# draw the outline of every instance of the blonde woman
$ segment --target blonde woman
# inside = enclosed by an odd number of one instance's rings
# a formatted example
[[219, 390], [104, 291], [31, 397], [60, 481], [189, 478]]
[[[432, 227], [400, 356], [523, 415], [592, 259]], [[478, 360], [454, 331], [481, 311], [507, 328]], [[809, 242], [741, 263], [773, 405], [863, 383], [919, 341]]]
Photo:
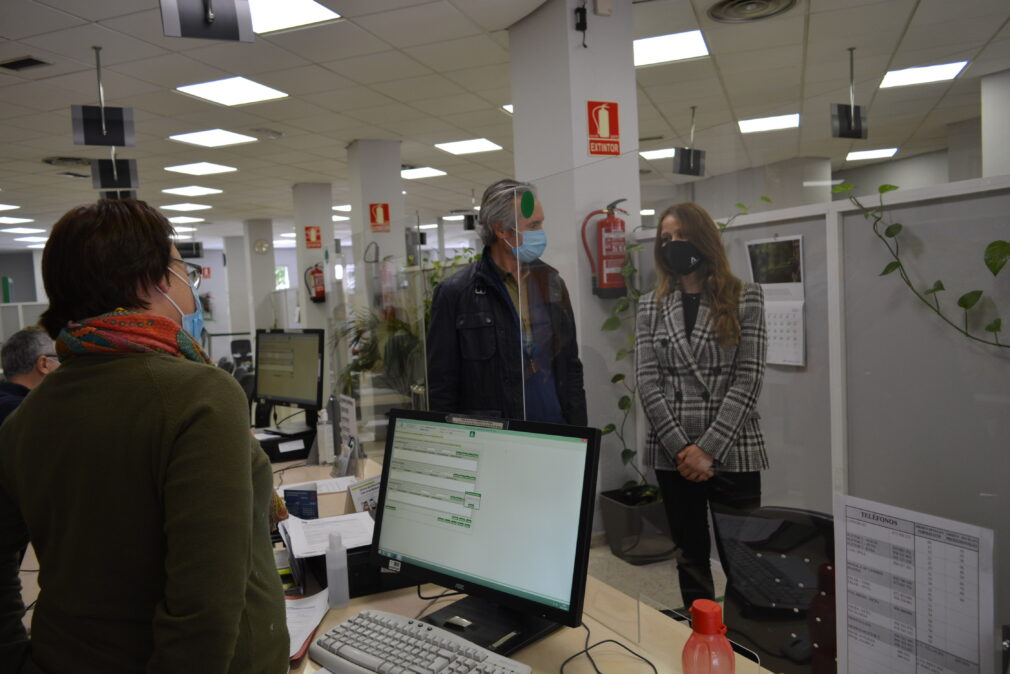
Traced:
[[764, 372], [767, 344], [762, 290], [758, 284], [744, 283], [732, 274], [718, 229], [709, 214], [697, 204], [686, 202], [668, 207], [661, 217], [654, 248], [658, 280], [656, 289], [640, 298], [636, 329], [636, 381], [649, 426], [645, 455], [646, 465], [655, 469], [674, 539], [679, 549], [678, 573], [685, 606], [700, 598], [715, 599], [710, 563], [709, 507], [745, 512], [760, 505], [760, 471], [769, 467], [756, 407]]

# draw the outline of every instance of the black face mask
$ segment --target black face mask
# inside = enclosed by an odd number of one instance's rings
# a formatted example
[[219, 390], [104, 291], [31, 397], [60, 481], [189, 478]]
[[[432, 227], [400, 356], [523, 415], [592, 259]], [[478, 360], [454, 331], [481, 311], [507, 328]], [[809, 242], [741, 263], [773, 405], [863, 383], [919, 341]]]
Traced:
[[661, 258], [667, 270], [679, 275], [686, 275], [696, 270], [704, 260], [700, 251], [689, 241], [669, 240], [661, 248]]

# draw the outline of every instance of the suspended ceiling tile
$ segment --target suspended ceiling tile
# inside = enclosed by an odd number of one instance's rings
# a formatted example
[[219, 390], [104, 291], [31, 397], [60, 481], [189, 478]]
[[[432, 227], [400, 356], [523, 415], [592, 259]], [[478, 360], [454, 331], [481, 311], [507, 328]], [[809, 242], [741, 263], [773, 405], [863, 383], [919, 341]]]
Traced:
[[84, 63], [94, 63], [93, 45], [101, 46], [101, 60], [103, 65], [112, 65], [157, 56], [166, 53], [164, 49], [126, 34], [98, 24], [87, 24], [26, 38], [23, 42]]
[[352, 117], [331, 112], [325, 114], [300, 118], [294, 118], [287, 120], [290, 125], [297, 127], [306, 131], [321, 133], [341, 129], [351, 128], [362, 125], [360, 121]]
[[509, 63], [501, 63], [479, 67], [471, 67], [446, 73], [446, 77], [470, 91], [476, 92], [497, 91], [501, 90], [506, 91], [510, 90], [511, 82], [511, 69]]
[[695, 59], [635, 68], [636, 80], [639, 86], [654, 86], [662, 84], [674, 84], [684, 81], [717, 80], [717, 73], [713, 60], [709, 56]]
[[[96, 74], [88, 70], [47, 79], [45, 83], [67, 90], [74, 104], [83, 104], [98, 105], [98, 90]], [[160, 90], [160, 86], [115, 72], [103, 72], [102, 81], [106, 103], [112, 105], [116, 105], [116, 101], [122, 97], [139, 95]]]
[[295, 54], [316, 63], [323, 63], [345, 58], [385, 51], [392, 46], [349, 21], [339, 21], [334, 23], [270, 35], [264, 39]]
[[55, 87], [43, 82], [27, 82], [3, 87], [3, 97], [8, 100], [16, 101], [35, 110], [55, 110], [70, 106], [72, 98], [70, 93], [63, 89]]
[[322, 0], [321, 3], [342, 16], [348, 18], [383, 12], [431, 2], [431, 0]]
[[761, 49], [769, 45], [800, 44], [804, 36], [804, 17], [802, 11], [793, 10], [786, 14], [757, 22], [742, 24], [719, 24], [703, 16], [702, 29], [710, 52], [717, 55]]
[[464, 129], [499, 125], [505, 122], [509, 122], [508, 128], [511, 129], [510, 119], [505, 112], [496, 109], [489, 109], [485, 110], [480, 110], [443, 115], [443, 119]]
[[101, 21], [102, 25], [129, 35], [166, 50], [175, 52], [204, 47], [214, 42], [208, 40], [187, 38], [168, 37], [164, 35], [160, 9], [152, 9], [145, 11], [131, 13]]
[[359, 120], [363, 123], [372, 123], [385, 126], [394, 125], [401, 121], [427, 116], [410, 106], [398, 103], [371, 108], [364, 108], [348, 111], [345, 115]]
[[705, 101], [709, 107], [723, 107], [726, 101], [723, 95], [722, 85], [715, 79], [708, 80], [697, 80], [680, 82], [675, 84], [664, 84], [644, 88], [649, 98], [655, 105], [674, 106], [678, 109], [689, 110], [691, 105], [700, 105], [699, 101]]
[[13, 103], [6, 100], [0, 100], [0, 119], [4, 119], [26, 115], [32, 112], [30, 109]]
[[187, 56], [211, 66], [256, 80], [256, 73], [297, 67], [307, 65], [307, 60], [265, 40], [257, 39], [254, 43], [236, 42], [220, 43], [201, 48], [188, 50]]
[[231, 72], [215, 67], [181, 54], [174, 53], [111, 66], [110, 70], [165, 87], [173, 89], [183, 85], [219, 79], [232, 76]]
[[414, 107], [433, 115], [446, 115], [458, 112], [465, 112], [484, 109], [490, 107], [487, 102], [472, 94], [461, 94], [425, 100], [413, 103]]
[[324, 63], [324, 66], [358, 83], [369, 84], [399, 80], [433, 74], [431, 69], [399, 51], [392, 50], [383, 52]]
[[463, 88], [441, 75], [429, 75], [425, 76], [376, 84], [372, 86], [373, 89], [399, 101], [408, 102], [466, 93]]
[[374, 107], [395, 102], [393, 99], [365, 86], [335, 91], [321, 92], [317, 94], [308, 94], [301, 98], [331, 110], [339, 112], [367, 107]]
[[508, 52], [485, 34], [458, 39], [406, 48], [404, 51], [434, 70], [441, 72], [447, 72], [472, 67], [508, 63]]
[[397, 129], [403, 133], [405, 138], [412, 138], [419, 134], [435, 134], [440, 135], [459, 131], [457, 127], [443, 119], [429, 116], [409, 120], [405, 120], [397, 124]]
[[[655, 0], [634, 7], [632, 14], [635, 39], [695, 30], [699, 28], [695, 15], [690, 3], [679, 0]], [[604, 17], [590, 18], [589, 32], [591, 31], [593, 21], [604, 21]]]
[[293, 96], [350, 88], [357, 86], [354, 82], [320, 65], [306, 65], [277, 71], [258, 73], [256, 79], [261, 83], [283, 91]]
[[[354, 21], [366, 30], [389, 43], [402, 48], [429, 43], [436, 43], [477, 34], [481, 32], [480, 28], [446, 0], [390, 11], [358, 18]], [[423, 26], [424, 30], [419, 30], [418, 26]]]
[[157, 91], [139, 96], [130, 96], [121, 98], [119, 103], [163, 115], [179, 115], [189, 113], [197, 113], [205, 110], [211, 103], [174, 91]]
[[69, 13], [44, 6], [30, 0], [4, 0], [0, 5], [0, 32], [4, 38], [16, 40], [85, 24], [86, 21]]
[[159, 7], [158, 0], [131, 0], [127, 3], [122, 0], [88, 0], [84, 3], [80, 0], [35, 0], [39, 4], [44, 5], [88, 21], [97, 21], [122, 15], [126, 9], [130, 13]]

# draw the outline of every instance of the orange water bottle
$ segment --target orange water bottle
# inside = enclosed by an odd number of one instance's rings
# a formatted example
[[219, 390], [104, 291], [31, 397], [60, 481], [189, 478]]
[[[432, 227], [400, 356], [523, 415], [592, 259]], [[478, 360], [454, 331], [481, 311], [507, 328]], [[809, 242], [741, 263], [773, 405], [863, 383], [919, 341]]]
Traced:
[[730, 643], [725, 634], [727, 629], [722, 620], [721, 607], [716, 602], [706, 599], [698, 599], [693, 602], [690, 609], [693, 632], [686, 643], [682, 655], [682, 674], [735, 674], [735, 657]]

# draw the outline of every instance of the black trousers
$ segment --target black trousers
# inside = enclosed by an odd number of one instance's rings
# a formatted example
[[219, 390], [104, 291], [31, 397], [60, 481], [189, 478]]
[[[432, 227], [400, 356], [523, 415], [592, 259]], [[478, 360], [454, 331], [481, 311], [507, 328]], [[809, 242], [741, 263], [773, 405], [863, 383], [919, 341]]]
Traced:
[[[656, 470], [657, 482], [662, 494], [673, 540], [678, 549], [677, 566], [682, 598], [687, 608], [696, 598], [715, 599], [714, 585], [710, 564], [711, 542], [708, 521], [708, 509], [742, 515], [761, 506], [761, 481], [759, 472], [721, 472], [705, 482], [693, 482], [683, 478], [677, 471]], [[723, 551], [716, 531], [717, 548], [721, 559]]]

